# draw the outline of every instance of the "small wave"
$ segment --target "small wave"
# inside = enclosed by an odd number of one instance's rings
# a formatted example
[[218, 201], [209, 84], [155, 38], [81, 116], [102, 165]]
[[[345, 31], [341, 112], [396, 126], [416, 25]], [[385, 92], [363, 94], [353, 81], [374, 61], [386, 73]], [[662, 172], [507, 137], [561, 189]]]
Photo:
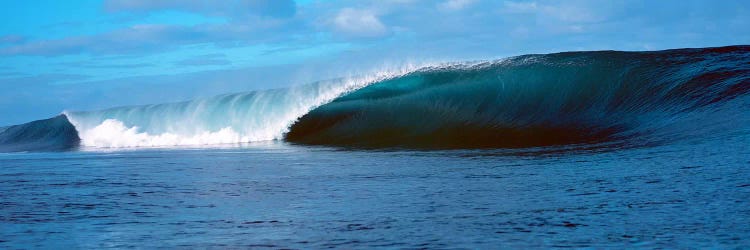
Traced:
[[0, 132], [0, 152], [48, 151], [54, 151], [74, 149], [79, 145], [80, 139], [74, 127], [63, 114], [55, 117], [47, 119], [35, 121], [20, 125], [10, 126]]

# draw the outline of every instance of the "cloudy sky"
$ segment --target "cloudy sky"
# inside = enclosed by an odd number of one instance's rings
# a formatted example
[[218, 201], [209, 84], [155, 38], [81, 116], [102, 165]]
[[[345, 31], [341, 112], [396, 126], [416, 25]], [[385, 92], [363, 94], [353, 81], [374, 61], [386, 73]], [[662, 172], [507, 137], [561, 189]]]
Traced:
[[282, 87], [341, 76], [366, 73], [412, 63], [491, 59], [523, 54], [581, 50], [646, 50], [750, 44], [750, 1], [633, 0], [623, 1], [593, 0], [589, 1], [441, 0], [316, 1], [312, 0], [76, 0], [7, 1], [1, 11], [0, 30], [0, 126], [55, 116], [64, 110], [89, 110], [115, 106], [178, 101], [224, 93]]

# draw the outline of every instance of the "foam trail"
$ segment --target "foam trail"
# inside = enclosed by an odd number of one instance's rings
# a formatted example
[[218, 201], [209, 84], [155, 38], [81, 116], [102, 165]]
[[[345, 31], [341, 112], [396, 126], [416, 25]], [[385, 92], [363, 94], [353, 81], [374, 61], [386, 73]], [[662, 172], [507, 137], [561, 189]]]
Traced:
[[63, 112], [75, 127], [81, 139], [81, 145], [85, 147], [112, 148], [197, 145], [243, 143], [281, 139], [294, 121], [311, 110], [344, 94], [372, 83], [403, 75], [420, 67], [409, 65], [396, 70], [380, 72], [361, 77], [351, 77], [297, 86], [286, 89], [276, 89], [224, 95], [185, 102], [114, 108], [100, 111], [80, 112]]

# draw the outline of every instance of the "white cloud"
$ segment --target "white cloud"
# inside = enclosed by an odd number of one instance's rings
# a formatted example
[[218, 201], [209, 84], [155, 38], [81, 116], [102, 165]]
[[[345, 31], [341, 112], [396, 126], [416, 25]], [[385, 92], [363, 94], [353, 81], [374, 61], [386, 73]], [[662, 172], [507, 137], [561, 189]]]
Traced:
[[373, 11], [367, 10], [361, 10], [350, 8], [344, 8], [334, 17], [333, 22], [335, 29], [347, 35], [361, 37], [379, 37], [384, 35], [388, 32], [386, 27], [375, 14]]
[[507, 1], [503, 3], [504, 10], [505, 12], [516, 13], [526, 13], [533, 12], [537, 11], [538, 7], [537, 3], [535, 2], [517, 2]]
[[518, 14], [523, 13], [540, 15], [540, 17], [553, 19], [559, 21], [575, 23], [586, 23], [597, 22], [606, 18], [596, 14], [592, 7], [585, 4], [577, 4], [579, 5], [562, 3], [552, 4], [539, 4], [536, 2], [527, 2], [505, 1], [503, 4], [502, 12], [507, 13], [513, 13]]
[[[585, 33], [591, 31], [597, 24], [607, 20], [609, 12], [603, 7], [590, 4], [586, 2], [577, 2], [577, 4], [572, 4], [565, 2], [555, 2], [539, 3], [535, 1], [526, 2], [524, 1], [504, 1], [501, 7], [500, 13], [513, 15], [516, 14], [523, 14], [530, 17], [525, 23], [520, 24], [527, 28], [533, 28], [530, 31], [558, 34], [568, 34]], [[520, 34], [529, 34], [525, 32], [517, 32]], [[515, 18], [524, 18], [517, 16]]]
[[296, 12], [296, 3], [292, 0], [241, 0], [225, 1], [203, 0], [106, 0], [103, 4], [104, 10], [112, 12], [154, 12], [168, 10], [177, 10], [212, 15], [231, 17], [237, 18], [239, 17], [256, 15], [269, 17], [284, 18], [292, 17]]
[[438, 7], [439, 9], [444, 10], [454, 11], [463, 9], [476, 2], [476, 0], [446, 0], [446, 1], [439, 4]]

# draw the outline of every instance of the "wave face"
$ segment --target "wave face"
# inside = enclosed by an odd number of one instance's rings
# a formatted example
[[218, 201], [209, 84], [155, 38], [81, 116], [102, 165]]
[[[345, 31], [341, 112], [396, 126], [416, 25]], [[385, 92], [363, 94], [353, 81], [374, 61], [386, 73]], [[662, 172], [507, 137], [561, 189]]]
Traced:
[[696, 133], [687, 131], [712, 127], [712, 123], [724, 122], [744, 127], [747, 115], [745, 104], [731, 108], [719, 108], [740, 97], [745, 101], [750, 87], [750, 46], [717, 48], [672, 50], [653, 52], [576, 52], [521, 56], [500, 61], [475, 64], [425, 68], [397, 78], [384, 80], [338, 98], [302, 116], [291, 128], [285, 139], [296, 143], [364, 147], [469, 148], [511, 148], [571, 144], [612, 143], [657, 143], [661, 139]]
[[750, 46], [639, 52], [597, 51], [521, 56], [497, 61], [449, 64], [417, 68], [413, 67], [356, 78], [345, 78], [282, 89], [231, 94], [185, 102], [116, 108], [84, 112], [65, 112], [61, 116], [0, 129], [0, 151], [59, 150], [78, 148], [109, 148], [220, 144], [275, 140], [285, 140], [293, 143], [371, 148], [388, 147], [427, 148], [513, 148], [558, 145], [644, 144], [661, 143], [682, 138], [704, 138], [750, 131], [750, 97]]

